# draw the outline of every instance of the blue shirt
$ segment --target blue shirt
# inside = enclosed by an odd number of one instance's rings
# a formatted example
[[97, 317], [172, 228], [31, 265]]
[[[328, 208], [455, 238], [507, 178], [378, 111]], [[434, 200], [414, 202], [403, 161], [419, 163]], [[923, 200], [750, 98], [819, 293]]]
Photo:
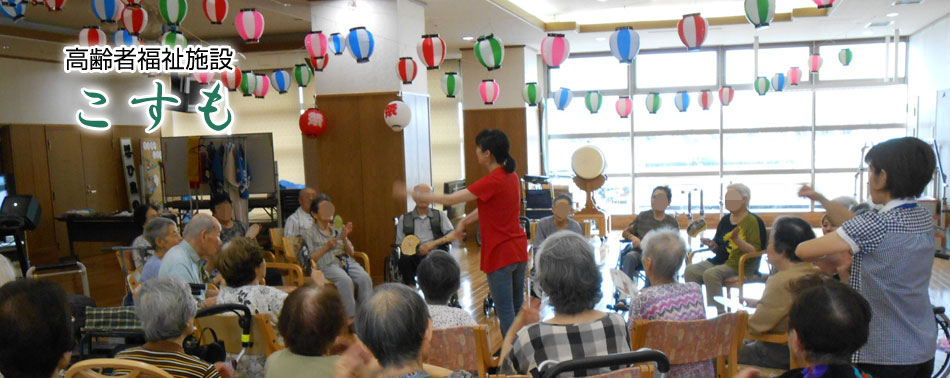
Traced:
[[162, 262], [162, 260], [153, 254], [151, 256], [150, 254], [142, 269], [140, 277], [140, 282], [144, 282], [151, 278], [157, 277], [159, 274]]
[[195, 250], [187, 241], [183, 240], [182, 242], [168, 250], [162, 260], [158, 276], [171, 276], [180, 278], [190, 284], [202, 284], [206, 283], [201, 272], [203, 268], [204, 263]]

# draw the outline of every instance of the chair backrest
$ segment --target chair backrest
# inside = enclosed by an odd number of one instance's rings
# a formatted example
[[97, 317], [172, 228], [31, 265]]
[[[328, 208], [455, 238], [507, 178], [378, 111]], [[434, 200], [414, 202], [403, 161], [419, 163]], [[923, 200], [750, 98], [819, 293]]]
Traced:
[[[211, 333], [203, 330], [209, 328], [214, 330], [218, 340], [224, 342], [226, 351], [230, 353], [238, 353], [242, 347], [241, 339], [242, 331], [236, 314], [218, 314], [195, 319], [196, 326], [202, 337], [202, 345], [213, 341]], [[277, 342], [276, 332], [267, 314], [256, 314], [251, 326], [251, 340], [253, 344], [246, 352], [246, 354], [267, 356], [276, 351], [285, 348]]]
[[134, 261], [132, 254], [136, 252], [135, 250], [127, 249], [119, 249], [114, 251], [118, 262], [122, 272], [126, 275], [136, 270], [135, 268]]
[[284, 251], [283, 240], [283, 228], [272, 227], [268, 230], [268, 234], [270, 238], [273, 250], [278, 256], [283, 255]]
[[123, 377], [134, 378], [143, 378], [147, 377], [158, 378], [174, 378], [171, 374], [157, 367], [142, 362], [122, 359], [90, 359], [78, 362], [68, 369], [65, 375], [66, 378], [104, 378], [113, 376], [102, 374], [102, 371], [106, 369], [114, 369], [129, 373]]
[[275, 263], [267, 262], [267, 268], [272, 268], [281, 271], [281, 275], [285, 276], [284, 283], [294, 286], [303, 286], [307, 283], [302, 269], [298, 264], [284, 263]]
[[497, 361], [493, 361], [489, 350], [487, 328], [484, 324], [475, 326], [465, 326], [440, 329], [434, 329], [427, 355], [424, 362], [428, 364], [437, 366], [452, 370], [463, 370], [471, 372], [478, 372], [480, 377], [485, 377], [489, 367], [497, 366]]
[[[634, 324], [631, 334], [631, 348], [635, 350], [644, 347], [661, 351], [667, 355], [671, 364], [676, 365], [710, 360], [726, 356], [730, 357], [729, 361], [736, 361], [736, 355], [745, 335], [748, 316], [747, 312], [741, 311], [736, 313], [727, 313], [712, 319], [693, 321], [638, 320]], [[735, 363], [730, 363], [731, 376], [735, 374]]]
[[287, 256], [288, 261], [292, 263], [298, 263], [297, 252], [303, 244], [303, 239], [299, 237], [282, 237], [285, 256]]
[[136, 278], [134, 273], [132, 274], [128, 274], [126, 277], [126, 282], [127, 286], [126, 288], [128, 293], [132, 293], [137, 289], [140, 284]]

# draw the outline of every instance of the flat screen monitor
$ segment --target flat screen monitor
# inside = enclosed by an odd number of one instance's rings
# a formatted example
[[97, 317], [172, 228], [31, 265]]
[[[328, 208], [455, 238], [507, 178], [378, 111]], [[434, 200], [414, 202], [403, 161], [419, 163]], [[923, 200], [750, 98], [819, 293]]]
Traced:
[[[448, 195], [456, 192], [466, 188], [465, 180], [457, 180], [453, 181], [449, 181], [444, 183], [444, 194]], [[448, 206], [443, 209], [447, 212], [448, 219], [454, 219], [465, 214], [465, 203], [461, 202], [452, 206]]]

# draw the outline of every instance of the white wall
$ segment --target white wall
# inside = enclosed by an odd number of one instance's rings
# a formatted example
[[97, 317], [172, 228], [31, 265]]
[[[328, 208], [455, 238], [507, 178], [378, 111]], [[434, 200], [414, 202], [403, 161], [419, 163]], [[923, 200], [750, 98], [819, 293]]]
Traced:
[[460, 60], [452, 59], [444, 62], [440, 70], [434, 70], [422, 73], [428, 75], [428, 86], [430, 98], [431, 139], [431, 153], [433, 162], [439, 162], [432, 165], [432, 175], [433, 187], [436, 192], [442, 193], [444, 182], [464, 179], [464, 158], [462, 140], [462, 133], [459, 98], [447, 98], [441, 89], [441, 78], [444, 72], [460, 72]]
[[[480, 109], [505, 108], [521, 108], [525, 107], [521, 94], [522, 88], [525, 82], [525, 47], [505, 47], [504, 58], [500, 69], [489, 71], [479, 63], [471, 49], [462, 50], [461, 69], [460, 73], [463, 81], [463, 105], [465, 110]], [[479, 85], [485, 79], [494, 79], [500, 89], [499, 96], [493, 105], [485, 105], [479, 94]]]
[[[936, 120], [936, 91], [950, 89], [950, 70], [947, 65], [950, 60], [950, 50], [946, 49], [950, 41], [950, 16], [946, 16], [918, 32], [910, 37], [908, 60], [908, 102], [912, 108], [916, 105], [919, 97], [920, 105], [918, 112], [918, 124], [908, 124], [909, 132], [912, 136], [914, 127], [919, 125], [918, 136], [923, 137], [932, 137]], [[942, 141], [945, 145], [950, 141]]]

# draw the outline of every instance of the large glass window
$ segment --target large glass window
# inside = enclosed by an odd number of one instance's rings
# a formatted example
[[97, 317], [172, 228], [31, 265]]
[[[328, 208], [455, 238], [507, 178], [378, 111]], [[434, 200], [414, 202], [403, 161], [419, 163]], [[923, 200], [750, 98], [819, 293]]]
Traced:
[[631, 171], [631, 145], [629, 137], [603, 137], [605, 138], [552, 139], [548, 141], [550, 150], [549, 157], [550, 171], [554, 174], [568, 176], [573, 176], [572, 161], [573, 153], [579, 148], [586, 145], [592, 145], [598, 147], [604, 154], [606, 163], [605, 174], [624, 174], [629, 175]]
[[[806, 45], [797, 47], [765, 48], [759, 48], [759, 76], [766, 76], [770, 81], [775, 73], [786, 73], [790, 67], [797, 66], [801, 68], [803, 72], [802, 81], [807, 81], [809, 49]], [[730, 49], [725, 52], [726, 64], [726, 83], [730, 85], [743, 84], [751, 84], [755, 79], [755, 58], [753, 49]]]
[[[592, 196], [597, 206], [612, 214], [628, 214], [632, 206], [631, 198], [631, 181], [629, 176], [624, 177], [622, 176], [615, 177], [608, 175], [608, 178], [603, 187], [593, 192]], [[575, 209], [582, 209], [586, 204], [586, 193], [574, 184], [572, 177], [560, 176], [551, 178], [552, 184], [556, 186], [567, 186], [571, 193]]]
[[635, 172], [717, 172], [719, 168], [719, 134], [701, 134], [699, 135], [667, 135], [635, 137], [634, 148]]
[[869, 148], [875, 144], [894, 138], [905, 136], [904, 128], [844, 130], [825, 131], [821, 130], [817, 132], [815, 140], [815, 164], [817, 169], [828, 168], [848, 168], [856, 170], [859, 164], [863, 159], [863, 154]]
[[650, 131], [701, 130], [717, 130], [719, 126], [719, 113], [715, 103], [709, 109], [704, 111], [699, 104], [699, 92], [690, 92], [690, 104], [686, 112], [680, 112], [675, 105], [675, 93], [665, 93], [660, 95], [661, 101], [661, 108], [654, 114], [650, 114], [645, 108], [646, 95], [637, 95], [633, 97], [633, 112], [635, 132]]
[[597, 114], [591, 114], [585, 105], [585, 98], [581, 96], [576, 96], [565, 110], [557, 110], [552, 99], [547, 99], [548, 123], [548, 130], [551, 135], [578, 134], [614, 132], [629, 132], [630, 128], [629, 120], [620, 118], [615, 111], [615, 105], [619, 96], [603, 96], [602, 106]]
[[718, 213], [720, 206], [719, 200], [720, 196], [720, 180], [718, 175], [700, 175], [684, 177], [635, 177], [634, 183], [637, 208], [636, 213], [650, 209], [650, 196], [654, 188], [658, 186], [670, 186], [673, 196], [667, 212], [678, 215], [691, 213], [695, 215], [699, 213], [701, 200], [706, 213]]
[[892, 85], [892, 86], [849, 88], [823, 89], [816, 91], [816, 122], [817, 126], [832, 125], [861, 125], [884, 124], [906, 124], [907, 94], [906, 85]]
[[572, 91], [622, 89], [627, 88], [628, 78], [628, 64], [618, 64], [617, 59], [610, 56], [602, 56], [598, 57], [585, 57], [571, 58], [562, 63], [559, 69], [550, 69], [550, 89], [554, 90], [563, 87], [571, 89]]
[[[884, 43], [864, 43], [862, 44], [834, 45], [821, 46], [818, 51], [823, 59], [823, 64], [819, 74], [821, 80], [873, 79], [881, 79], [894, 76], [894, 56], [893, 45], [891, 45], [889, 54]], [[906, 43], [899, 43], [898, 77], [905, 77]], [[852, 51], [852, 60], [848, 66], [843, 66], [839, 60], [839, 53], [846, 48]]]
[[636, 61], [636, 84], [638, 88], [660, 88], [698, 86], [716, 86], [717, 51], [700, 51], [698, 52], [683, 52], [654, 54], [644, 53], [639, 54]]
[[752, 90], [740, 90], [735, 92], [734, 98], [730, 105], [723, 108], [723, 128], [728, 129], [742, 128], [801, 127], [810, 126], [812, 122], [812, 115], [811, 108], [812, 96], [811, 91], [797, 91], [769, 92], [762, 97]]
[[811, 160], [811, 149], [810, 132], [765, 132], [755, 133], [725, 134], [723, 144], [723, 171], [760, 170], [801, 169], [810, 169]]
[[724, 176], [723, 181], [723, 192], [727, 189], [728, 185], [734, 183], [742, 183], [750, 188], [751, 198], [749, 207], [752, 212], [807, 212], [810, 208], [809, 201], [798, 196], [798, 192], [802, 185], [809, 183], [811, 179], [810, 174], [768, 174], [764, 175], [746, 175]]

